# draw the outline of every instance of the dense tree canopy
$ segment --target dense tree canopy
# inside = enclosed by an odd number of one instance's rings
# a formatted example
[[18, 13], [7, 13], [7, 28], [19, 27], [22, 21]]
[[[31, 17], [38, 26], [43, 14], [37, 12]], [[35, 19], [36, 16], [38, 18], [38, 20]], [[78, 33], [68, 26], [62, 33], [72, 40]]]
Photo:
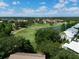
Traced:
[[24, 39], [24, 38], [19, 37], [9, 36], [10, 37], [6, 37], [0, 38], [0, 58], [4, 58], [8, 56], [12, 53], [19, 52], [34, 52], [34, 50], [32, 46], [29, 41]]
[[12, 24], [4, 22], [5, 23], [0, 23], [0, 37], [7, 36], [9, 36], [11, 34], [12, 28]]
[[70, 52], [61, 48], [61, 44], [62, 46], [63, 42], [67, 42], [65, 40], [61, 40], [60, 37], [59, 32], [55, 30], [51, 29], [42, 29], [38, 30], [35, 36], [35, 40], [37, 44], [37, 51], [44, 53], [46, 55], [46, 59], [76, 59], [74, 58], [78, 59], [79, 57], [77, 54], [76, 56], [74, 52], [72, 55], [72, 52]]
[[[47, 59], [79, 59], [79, 56], [77, 55], [75, 55], [75, 53], [70, 52], [61, 48], [61, 46], [64, 41], [65, 40], [61, 40], [60, 36], [59, 32], [60, 34], [60, 32], [54, 29], [50, 28], [43, 28], [45, 29], [41, 29], [37, 30], [37, 33], [35, 35], [35, 41], [37, 49], [37, 51], [45, 54]], [[3, 59], [8, 56], [12, 53], [19, 52], [23, 52], [34, 53], [35, 52], [32, 46], [33, 45], [31, 45], [29, 40], [25, 40], [24, 38], [20, 37], [16, 37], [13, 35], [11, 35], [11, 31], [13, 30], [12, 25], [12, 23], [4, 22], [2, 23], [0, 23], [0, 59]], [[15, 24], [15, 25], [18, 29], [18, 25], [20, 27], [27, 27], [33, 24], [33, 19], [32, 21], [30, 20], [27, 22], [20, 22]], [[62, 24], [61, 29], [62, 27], [62, 31], [66, 30], [66, 29], [71, 27], [72, 26], [76, 24], [76, 22], [67, 22], [67, 24]]]
[[[76, 54], [70, 51], [62, 49], [62, 51], [61, 49], [53, 59], [79, 59], [79, 56]], [[52, 57], [50, 58], [52, 59]]]
[[[48, 59], [49, 59], [51, 55], [54, 56], [56, 53], [53, 51], [57, 51], [61, 48], [60, 47], [62, 40], [61, 42], [59, 32], [52, 29], [42, 29], [38, 30], [35, 36], [36, 36], [35, 40], [37, 44], [37, 50], [46, 54]], [[53, 52], [55, 54], [52, 55]]]
[[44, 28], [46, 29], [41, 29], [37, 31], [36, 35], [34, 36], [36, 36], [35, 40], [36, 38], [36, 43], [39, 43], [46, 40], [50, 40], [54, 42], [57, 42], [55, 41], [60, 42], [61, 42], [60, 35], [59, 36], [59, 31], [57, 31], [52, 29], [48, 29]]
[[11, 31], [13, 30], [12, 25], [11, 23], [3, 22], [4, 23], [0, 23], [0, 59], [3, 59], [8, 56], [12, 53], [19, 52], [27, 52], [31, 53], [32, 52], [33, 54], [34, 50], [33, 47], [31, 46], [33, 45], [31, 45], [29, 40], [25, 40], [24, 38], [20, 37], [16, 37], [13, 35], [11, 35]]

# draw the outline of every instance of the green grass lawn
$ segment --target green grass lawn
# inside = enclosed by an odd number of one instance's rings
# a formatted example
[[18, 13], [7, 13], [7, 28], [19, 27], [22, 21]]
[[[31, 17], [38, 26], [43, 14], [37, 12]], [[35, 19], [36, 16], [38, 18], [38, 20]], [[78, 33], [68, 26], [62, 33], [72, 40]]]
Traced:
[[34, 25], [30, 26], [29, 27], [24, 29], [20, 31], [19, 30], [17, 31], [16, 32], [15, 36], [21, 36], [25, 38], [26, 40], [30, 40], [30, 41], [34, 48], [35, 46], [35, 39], [34, 41], [35, 37], [36, 30], [37, 30], [41, 28], [43, 28], [52, 27], [48, 24], [32, 24]]
[[52, 25], [46, 24], [32, 24], [34, 25], [30, 26], [29, 27], [24, 29], [20, 31], [21, 30], [16, 31], [15, 36], [21, 36], [25, 38], [26, 40], [30, 40], [30, 41], [34, 48], [35, 48], [36, 44], [35, 45], [35, 41], [34, 38], [35, 40], [35, 36], [36, 30], [37, 30], [41, 28], [53, 27], [54, 26], [59, 26], [59, 24], [55, 25], [57, 24], [50, 26]]

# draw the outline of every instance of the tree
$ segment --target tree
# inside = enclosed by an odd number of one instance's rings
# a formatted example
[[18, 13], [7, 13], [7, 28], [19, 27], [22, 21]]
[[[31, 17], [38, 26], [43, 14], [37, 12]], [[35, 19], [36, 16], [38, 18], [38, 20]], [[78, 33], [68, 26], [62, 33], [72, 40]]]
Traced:
[[7, 23], [3, 22], [5, 23], [0, 23], [0, 37], [7, 36], [8, 34], [8, 37], [11, 33], [12, 29], [12, 25], [9, 23]]
[[66, 29], [66, 25], [63, 23], [61, 26], [61, 31], [65, 31]]
[[17, 52], [34, 52], [34, 50], [32, 46], [29, 41], [24, 39], [24, 38], [19, 37], [9, 36], [10, 37], [6, 37], [0, 38], [0, 57], [1, 59], [7, 57], [11, 54]]
[[59, 51], [59, 52], [54, 58], [52, 57], [50, 58], [52, 59], [52, 58], [55, 59], [79, 59], [79, 56], [74, 53], [67, 50], [62, 49], [62, 50]]
[[[52, 29], [41, 29], [39, 30], [38, 30], [35, 36], [35, 41], [37, 44], [37, 50], [45, 54], [47, 59], [50, 59], [51, 55], [53, 56], [55, 56], [57, 54], [56, 50], [57, 52], [60, 48], [62, 42], [61, 41], [60, 37], [59, 32]], [[52, 54], [53, 52], [53, 55]]]
[[34, 53], [35, 52], [34, 49], [29, 40], [25, 40], [24, 38], [20, 37], [17, 39], [21, 39], [19, 41], [21, 45], [19, 48], [19, 49], [16, 50], [22, 52]]
[[36, 34], [35, 35], [35, 39], [37, 44], [38, 44], [43, 41], [47, 40], [51, 40], [51, 41], [55, 42], [59, 41], [57, 42], [61, 42], [60, 35], [59, 36], [59, 31], [58, 31], [51, 29], [45, 29], [47, 28], [38, 30]]
[[39, 30], [38, 30], [35, 36], [35, 41], [37, 45], [37, 51], [38, 51], [45, 54], [46, 55], [46, 59], [79, 59], [79, 58], [76, 54], [75, 56], [75, 53], [68, 51], [65, 50], [61, 48], [61, 46], [65, 40], [62, 41], [60, 38], [59, 32], [55, 30], [51, 29], [41, 29]]
[[50, 40], [44, 40], [46, 41], [41, 42], [43, 43], [37, 44], [37, 50], [40, 52], [44, 53], [46, 55], [46, 59], [50, 59], [51, 55], [53, 58], [56, 54], [57, 56], [57, 52], [58, 53], [60, 49], [60, 45], [62, 45], [60, 43], [56, 42], [55, 43]]

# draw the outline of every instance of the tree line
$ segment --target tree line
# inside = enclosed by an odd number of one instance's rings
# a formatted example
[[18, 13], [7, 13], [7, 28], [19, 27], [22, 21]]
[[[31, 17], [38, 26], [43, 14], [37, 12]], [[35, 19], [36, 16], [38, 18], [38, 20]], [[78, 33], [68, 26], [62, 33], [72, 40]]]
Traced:
[[3, 22], [4, 23], [0, 23], [0, 59], [3, 59], [7, 57], [11, 54], [18, 52], [24, 52], [35, 53], [34, 49], [31, 44], [29, 40], [25, 40], [25, 38], [21, 37], [15, 37], [15, 35], [11, 34], [12, 29], [13, 31], [12, 24], [11, 23]]

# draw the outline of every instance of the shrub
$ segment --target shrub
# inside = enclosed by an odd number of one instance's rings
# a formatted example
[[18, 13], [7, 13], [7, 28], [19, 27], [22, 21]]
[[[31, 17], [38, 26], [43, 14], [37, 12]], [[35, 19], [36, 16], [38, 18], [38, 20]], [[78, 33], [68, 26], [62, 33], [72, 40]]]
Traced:
[[9, 36], [10, 37], [6, 37], [0, 38], [0, 57], [3, 58], [4, 58], [8, 56], [13, 53], [18, 52], [34, 52], [34, 50], [32, 46], [29, 41], [24, 39], [24, 38], [19, 37]]

